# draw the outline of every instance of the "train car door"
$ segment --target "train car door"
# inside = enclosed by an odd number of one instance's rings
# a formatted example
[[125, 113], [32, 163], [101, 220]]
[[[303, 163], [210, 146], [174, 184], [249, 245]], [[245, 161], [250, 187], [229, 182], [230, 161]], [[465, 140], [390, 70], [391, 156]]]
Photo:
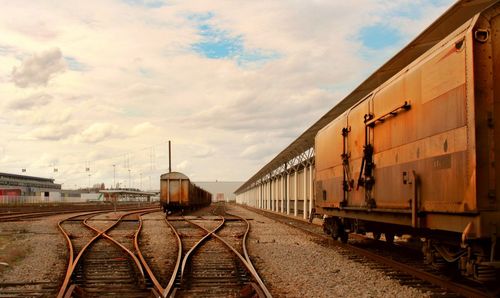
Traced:
[[370, 113], [370, 106], [373, 95], [370, 94], [348, 111], [347, 126], [343, 131], [344, 141], [346, 145], [346, 149], [343, 155], [343, 161], [345, 172], [349, 173], [344, 183], [344, 188], [347, 192], [347, 205], [353, 207], [363, 207], [367, 206], [367, 197], [370, 193], [370, 181], [372, 165], [372, 161], [367, 152], [372, 146], [373, 141], [372, 130], [367, 127], [365, 123], [367, 118]]
[[408, 209], [412, 200], [413, 180], [413, 172], [417, 170], [414, 161], [417, 155], [414, 143], [417, 139], [416, 135], [414, 107], [419, 98], [420, 90], [420, 72], [412, 70], [408, 70], [402, 75], [395, 79], [378, 91], [370, 101], [369, 110], [365, 125], [367, 130], [369, 146], [365, 153], [365, 158], [373, 164], [364, 173], [365, 181], [372, 181], [365, 187], [371, 191], [367, 196], [367, 201], [374, 207], [385, 209]]

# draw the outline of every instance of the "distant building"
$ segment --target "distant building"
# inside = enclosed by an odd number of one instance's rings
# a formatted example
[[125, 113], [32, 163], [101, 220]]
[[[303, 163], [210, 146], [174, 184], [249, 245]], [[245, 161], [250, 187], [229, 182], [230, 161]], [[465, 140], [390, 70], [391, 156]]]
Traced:
[[61, 184], [54, 183], [54, 179], [14, 174], [4, 173], [0, 173], [0, 195], [14, 196], [36, 196], [48, 198], [60, 198]]
[[193, 183], [202, 188], [211, 193], [212, 193], [212, 197], [213, 201], [235, 201], [237, 196], [233, 193], [244, 183], [242, 182], [238, 182], [216, 181], [212, 181], [210, 182], [195, 182]]

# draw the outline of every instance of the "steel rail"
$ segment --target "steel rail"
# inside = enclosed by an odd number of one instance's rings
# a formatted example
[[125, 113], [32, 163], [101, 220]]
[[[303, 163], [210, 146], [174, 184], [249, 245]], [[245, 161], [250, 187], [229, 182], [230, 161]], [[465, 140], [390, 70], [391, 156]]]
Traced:
[[154, 286], [157, 293], [163, 293], [164, 289], [159, 282], [146, 261], [140, 249], [138, 242], [138, 238], [140, 233], [142, 229], [143, 223], [142, 216], [145, 214], [150, 213], [155, 211], [150, 211], [139, 214], [139, 226], [135, 233], [134, 238], [134, 247], [141, 263], [146, 272], [149, 276]]
[[[0, 213], [0, 222], [9, 221], [19, 220], [25, 218], [32, 218], [48, 216], [55, 215], [82, 212], [94, 212], [94, 211], [98, 212], [106, 210], [107, 212], [114, 211], [114, 208], [109, 208], [103, 209], [102, 206], [92, 208], [70, 209], [52, 211], [46, 210], [48, 211], [28, 212], [24, 212], [4, 213]], [[133, 209], [133, 207], [129, 205], [126, 205], [125, 208], [119, 209], [120, 211]]]
[[194, 251], [200, 247], [202, 243], [206, 241], [212, 234], [223, 226], [225, 222], [225, 218], [222, 218], [222, 222], [212, 231], [206, 229], [183, 217], [185, 221], [199, 227], [207, 232], [207, 234], [203, 237], [196, 243], [192, 246], [190, 250], [186, 253], [182, 261], [181, 270], [181, 281], [182, 281], [184, 274], [185, 268], [190, 256], [194, 253]]
[[[237, 256], [244, 265], [248, 271], [257, 282], [259, 286], [260, 286], [266, 297], [272, 297], [272, 296], [255, 269], [251, 263], [250, 259], [247, 258], [248, 254], [246, 254], [246, 257], [243, 256], [230, 244], [217, 234], [216, 233], [218, 229], [214, 230], [215, 231], [210, 231], [202, 226], [192, 222], [191, 223], [210, 233], [209, 236], [212, 235], [217, 239], [221, 241], [227, 247], [237, 255]], [[245, 245], [242, 241], [242, 247], [244, 247], [244, 251], [246, 251]], [[246, 232], [249, 231], [249, 226], [248, 224]], [[244, 238], [246, 238], [246, 233], [245, 234]], [[225, 220], [223, 216], [221, 217]]]
[[[61, 288], [59, 293], [57, 297], [62, 298], [67, 296], [66, 289], [68, 285], [74, 270], [78, 264], [78, 263], [86, 249], [99, 238], [100, 238], [104, 231], [99, 231], [97, 235], [92, 238], [80, 251], [74, 260], [72, 264], [70, 264], [71, 270], [67, 270], [67, 275], [65, 278], [65, 282]], [[118, 221], [125, 215], [122, 215], [115, 223], [106, 229], [107, 230], [109, 229], [118, 223]], [[86, 222], [88, 218], [83, 221], [83, 222], [85, 226], [89, 227], [86, 223]], [[76, 289], [72, 286], [72, 290]]]
[[[144, 212], [144, 210], [136, 210], [121, 215], [113, 224], [102, 231], [90, 226], [87, 222], [90, 217], [86, 218], [83, 222], [84, 225], [97, 233], [80, 251], [72, 263], [69, 263], [65, 278], [59, 292], [57, 297], [60, 298], [66, 297], [68, 285], [72, 275], [75, 269], [87, 248], [97, 240], [101, 237], [105, 237], [111, 240], [114, 243], [119, 245], [117, 246], [124, 250], [128, 253], [132, 253], [128, 249], [123, 246], [107, 235], [104, 234], [117, 225], [122, 219], [124, 217], [135, 213]], [[73, 247], [69, 238], [69, 237], [62, 227], [60, 229], [70, 244], [68, 247], [70, 250], [70, 261], [74, 254]], [[141, 266], [140, 267], [140, 262], [136, 262], [136, 265], [139, 264], [138, 268], [140, 271], [144, 281], [144, 273]], [[99, 212], [97, 213], [102, 213], [113, 212], [109, 210]], [[133, 258], [135, 263], [137, 259], [134, 254]]]
[[242, 219], [247, 225], [247, 228], [244, 234], [242, 241], [242, 245], [245, 259], [247, 260], [248, 264], [251, 268], [255, 274], [256, 279], [259, 285], [262, 289], [267, 297], [271, 297], [271, 294], [260, 277], [251, 260], [248, 253], [247, 244], [248, 235], [250, 231], [250, 224], [246, 218], [230, 213], [226, 212], [228, 215]]
[[178, 253], [175, 267], [174, 268], [173, 273], [170, 279], [168, 284], [162, 293], [163, 297], [167, 297], [172, 290], [174, 285], [177, 273], [181, 264], [182, 258], [182, 241], [177, 231], [170, 223], [166, 217], [165, 221], [168, 225], [176, 237], [178, 245]]
[[[359, 247], [353, 245], [341, 243], [341, 242], [332, 240], [331, 237], [311, 231], [295, 225], [290, 224], [287, 220], [292, 220], [304, 223], [306, 222], [296, 219], [247, 206], [243, 207], [247, 209], [267, 217], [277, 222], [279, 222], [300, 230], [305, 233], [328, 240], [331, 245], [344, 249], [348, 251], [353, 251], [359, 255], [364, 256], [374, 261], [388, 265], [395, 269], [406, 273], [417, 278], [428, 282], [432, 284], [451, 291], [455, 293], [469, 297], [490, 297], [488, 294], [467, 286], [446, 280], [434, 274], [430, 273], [382, 256]], [[277, 219], [278, 217], [285, 219], [284, 221]]]
[[71, 277], [72, 271], [73, 270], [72, 266], [74, 262], [74, 249], [73, 245], [69, 236], [62, 226], [62, 223], [73, 218], [81, 216], [92, 215], [109, 212], [110, 211], [97, 211], [88, 213], [84, 214], [81, 214], [69, 217], [58, 222], [58, 227], [61, 232], [66, 240], [69, 252], [69, 257], [67, 269], [65, 278], [59, 292], [57, 297], [63, 297], [64, 293], [63, 288], [64, 290], [66, 289], [68, 284]]
[[[211, 235], [210, 231], [193, 245], [187, 253], [182, 257], [182, 241], [179, 235], [177, 230], [171, 225], [167, 218], [165, 220], [172, 230], [176, 236], [178, 243], [178, 255], [175, 267], [168, 285], [163, 292], [163, 297], [166, 297], [170, 295], [174, 289], [174, 285], [177, 274], [180, 272], [181, 282], [182, 280], [186, 265], [190, 255]], [[194, 225], [197, 225], [188, 220], [183, 216], [183, 220]], [[215, 230], [219, 229], [224, 223], [223, 221], [220, 225], [215, 228]]]
[[128, 213], [121, 216], [119, 218], [114, 224], [103, 231], [101, 231], [98, 229], [88, 224], [86, 220], [85, 219], [84, 224], [98, 233], [101, 233], [102, 237], [103, 237], [111, 241], [116, 245], [122, 249], [124, 251], [131, 257], [140, 273], [142, 280], [143, 283], [145, 283], [145, 276], [144, 271], [139, 260], [135, 255], [135, 254], [119, 242], [117, 241], [112, 237], [107, 234], [107, 232], [113, 229], [121, 221], [123, 217], [138, 213], [143, 212], [142, 209], [141, 211], [133, 212]]

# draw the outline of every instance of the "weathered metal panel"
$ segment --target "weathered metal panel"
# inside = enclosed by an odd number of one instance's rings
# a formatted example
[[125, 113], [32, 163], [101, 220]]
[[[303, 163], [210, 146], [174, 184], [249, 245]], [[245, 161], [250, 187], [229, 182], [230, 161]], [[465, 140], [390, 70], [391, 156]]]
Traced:
[[[475, 202], [466, 196], [466, 191], [470, 186], [466, 175], [470, 171], [465, 162], [467, 155], [462, 153], [467, 151], [466, 106], [468, 99], [465, 92], [467, 86], [472, 87], [472, 82], [466, 82], [465, 68], [467, 58], [465, 48], [467, 41], [463, 34], [456, 37], [419, 64], [415, 66], [376, 93], [373, 100], [373, 117], [376, 119], [408, 103], [412, 107], [408, 110], [399, 112], [377, 123], [373, 129], [375, 168], [374, 172], [375, 182], [373, 197], [378, 208], [411, 208], [413, 190], [410, 175], [414, 171], [420, 178], [421, 187], [419, 199], [420, 211], [445, 212], [459, 212], [475, 210]], [[404, 161], [410, 159], [415, 160], [409, 164]]]
[[[477, 142], [476, 151], [477, 156], [476, 160], [477, 172], [477, 196], [479, 208], [484, 211], [489, 210], [497, 210], [498, 206], [497, 190], [495, 166], [495, 148], [500, 139], [495, 139], [495, 131], [498, 131], [495, 126], [495, 121], [498, 117], [495, 113], [495, 94], [499, 84], [499, 81], [495, 81], [495, 63], [499, 64], [495, 51], [500, 54], [498, 48], [500, 45], [498, 29], [494, 27], [499, 25], [498, 16], [489, 21], [487, 16], [483, 16], [479, 18], [477, 23], [473, 30], [475, 36], [473, 48], [474, 54], [474, 66], [475, 96], [477, 99], [475, 103], [475, 112], [476, 138]], [[498, 101], [496, 104], [498, 113]]]
[[[493, 124], [494, 130], [493, 137], [495, 141], [494, 156], [497, 160], [500, 159], [500, 95], [500, 74], [500, 8], [497, 6], [495, 10], [496, 15], [491, 21], [491, 26], [490, 30], [491, 34], [491, 41], [493, 49], [492, 57], [493, 71], [493, 82], [497, 82], [494, 85], [494, 97]], [[497, 162], [495, 169], [496, 200], [497, 212], [500, 208], [500, 173], [496, 170], [500, 167]], [[500, 224], [496, 227], [500, 228]]]
[[175, 179], [177, 180], [167, 180], [169, 184], [169, 189], [170, 203], [180, 203], [180, 197], [181, 199], [180, 192], [180, 185], [179, 180]]
[[475, 131], [477, 143], [477, 195], [478, 207], [481, 211], [481, 221], [477, 226], [479, 236], [488, 237], [500, 234], [500, 175], [498, 171], [498, 156], [500, 156], [500, 132], [498, 120], [500, 115], [500, 4], [481, 15], [472, 31], [473, 38], [475, 93], [476, 100], [475, 105]]
[[167, 180], [160, 180], [160, 199], [161, 201], [166, 203], [168, 198], [167, 194], [168, 192], [168, 185]]
[[316, 178], [316, 203], [325, 207], [338, 207], [343, 198], [342, 179], [343, 168], [341, 156], [343, 152], [342, 133], [342, 129], [347, 126], [347, 120], [346, 113], [330, 124], [316, 136], [315, 144], [315, 152], [316, 156], [315, 160]]
[[196, 204], [198, 199], [200, 198], [194, 198], [190, 197], [190, 193], [189, 189], [190, 185], [190, 181], [188, 180], [181, 180], [180, 186], [180, 191], [179, 195], [181, 199], [181, 204], [188, 206], [189, 205], [193, 202], [192, 201], [196, 200], [194, 203]]

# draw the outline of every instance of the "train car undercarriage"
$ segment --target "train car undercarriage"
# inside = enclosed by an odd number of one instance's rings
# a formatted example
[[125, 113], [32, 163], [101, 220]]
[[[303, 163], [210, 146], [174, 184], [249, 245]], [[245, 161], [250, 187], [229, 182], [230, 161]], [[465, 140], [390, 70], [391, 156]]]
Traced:
[[416, 229], [409, 226], [364, 220], [351, 217], [330, 216], [324, 215], [323, 230], [335, 240], [347, 243], [349, 233], [365, 234], [372, 233], [374, 239], [379, 240], [383, 234], [386, 242], [393, 243], [396, 237], [406, 239], [402, 241], [410, 241], [419, 243], [422, 254], [423, 262], [439, 269], [450, 269], [458, 272], [463, 276], [481, 282], [488, 283], [498, 280], [500, 273], [500, 262], [497, 258], [500, 254], [500, 249], [496, 244], [499, 238], [494, 235], [489, 239], [482, 238], [476, 239], [467, 237], [469, 226], [461, 233], [422, 228]]

